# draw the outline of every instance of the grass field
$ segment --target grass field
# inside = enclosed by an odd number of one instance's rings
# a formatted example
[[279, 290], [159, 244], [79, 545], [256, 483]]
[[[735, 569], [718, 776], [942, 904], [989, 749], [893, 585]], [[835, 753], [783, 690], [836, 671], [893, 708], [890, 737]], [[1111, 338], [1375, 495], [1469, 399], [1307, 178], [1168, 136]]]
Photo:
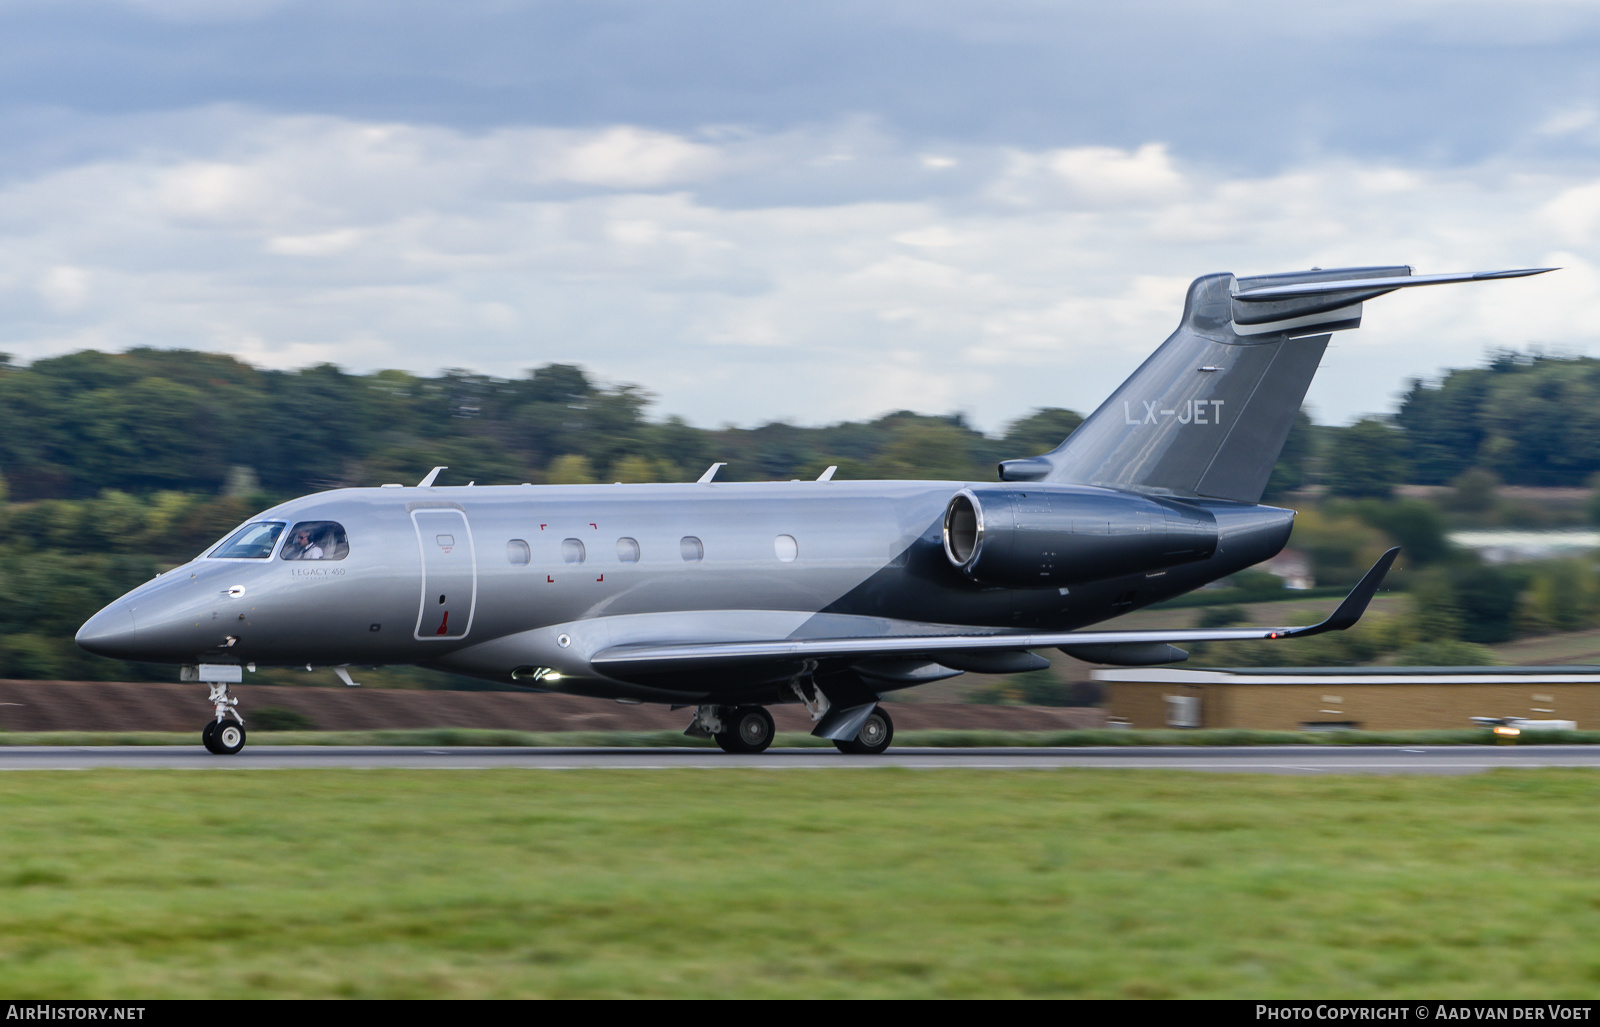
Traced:
[[0, 994], [6, 997], [347, 996], [420, 997], [626, 996], [1593, 997], [1600, 992], [1600, 883], [1594, 874], [1600, 775], [1581, 771], [1504, 771], [1463, 778], [1292, 778], [1125, 771], [519, 771], [23, 772], [0, 775]]

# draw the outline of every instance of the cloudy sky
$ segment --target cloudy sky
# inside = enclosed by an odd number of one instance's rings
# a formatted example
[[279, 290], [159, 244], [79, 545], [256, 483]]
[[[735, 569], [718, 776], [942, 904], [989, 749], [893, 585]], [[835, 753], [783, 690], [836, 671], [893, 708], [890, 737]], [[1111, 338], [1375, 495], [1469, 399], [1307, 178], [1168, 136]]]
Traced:
[[786, 5], [725, 0], [361, 2], [326, 0], [0, 0], [0, 349], [24, 361], [85, 348], [182, 347], [225, 352], [270, 368], [332, 361], [354, 370], [464, 368], [508, 376], [549, 361], [580, 362], [605, 380], [641, 383], [659, 397], [656, 409], [704, 426], [865, 418], [896, 409], [963, 413], [989, 431], [1039, 405], [1092, 409], [1175, 325], [1187, 281], [1207, 271], [1253, 273], [1342, 264], [1410, 263], [1421, 273], [1559, 264], [1565, 270], [1535, 279], [1411, 291], [1368, 303], [1365, 328], [1336, 338], [1309, 400], [1329, 424], [1391, 409], [1407, 382], [1508, 347], [1600, 355], [1600, 5], [1584, 0], [1327, 2], [824, 0]]

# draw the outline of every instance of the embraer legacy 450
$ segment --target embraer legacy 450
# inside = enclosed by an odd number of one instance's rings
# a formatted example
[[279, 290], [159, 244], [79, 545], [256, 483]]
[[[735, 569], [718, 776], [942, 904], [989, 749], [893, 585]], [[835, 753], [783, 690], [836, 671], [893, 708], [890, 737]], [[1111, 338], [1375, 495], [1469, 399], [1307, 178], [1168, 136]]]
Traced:
[[694, 484], [451, 487], [390, 485], [320, 492], [267, 510], [194, 560], [139, 587], [93, 616], [76, 636], [82, 648], [116, 658], [182, 664], [182, 678], [209, 684], [214, 714], [202, 735], [208, 750], [227, 755], [243, 747], [246, 729], [228, 687], [253, 665], [329, 666], [348, 684], [350, 665], [416, 664], [529, 688], [694, 708], [689, 730], [733, 752], [762, 752], [775, 735], [769, 704], [804, 703], [819, 735], [850, 753], [881, 753], [894, 733], [882, 694], [966, 672], [1019, 673], [1048, 665], [1034, 650], [1054, 647], [1085, 661], [1136, 666], [1184, 660], [1183, 642], [1297, 637], [1350, 627], [1362, 613], [1396, 555], [1388, 552], [1326, 621], [1311, 627], [1156, 631], [1084, 630], [1087, 626], [1196, 588], [1276, 555], [1289, 539], [1294, 511], [1257, 504], [1332, 332], [1359, 326], [1363, 302], [1403, 287], [1525, 276], [1547, 269], [1419, 276], [1403, 265], [1244, 276], [1209, 274], [1190, 285], [1180, 326], [1099, 409], [1051, 453], [1000, 463], [998, 482], [829, 480], [718, 484], [714, 467]]

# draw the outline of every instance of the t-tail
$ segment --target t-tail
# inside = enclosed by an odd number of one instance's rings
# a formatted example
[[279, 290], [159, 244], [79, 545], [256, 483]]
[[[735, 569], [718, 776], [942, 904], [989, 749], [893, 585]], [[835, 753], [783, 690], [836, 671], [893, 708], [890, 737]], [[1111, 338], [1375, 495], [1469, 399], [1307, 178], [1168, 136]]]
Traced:
[[1416, 276], [1407, 265], [1316, 270], [1244, 277], [1224, 273], [1202, 276], [1190, 285], [1180, 326], [1064, 443], [1048, 454], [1000, 463], [1001, 480], [1072, 483], [1258, 503], [1333, 331], [1359, 327], [1363, 302], [1405, 287], [1529, 276], [1553, 268]]

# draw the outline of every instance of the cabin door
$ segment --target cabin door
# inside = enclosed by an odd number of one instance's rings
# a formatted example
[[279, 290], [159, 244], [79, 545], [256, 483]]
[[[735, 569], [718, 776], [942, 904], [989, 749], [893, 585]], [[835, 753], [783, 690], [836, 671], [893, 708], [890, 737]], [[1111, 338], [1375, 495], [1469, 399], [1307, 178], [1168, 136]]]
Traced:
[[465, 514], [457, 509], [425, 508], [411, 511], [421, 551], [422, 577], [421, 601], [415, 636], [418, 640], [465, 637], [470, 629], [475, 604], [476, 566], [473, 542]]

